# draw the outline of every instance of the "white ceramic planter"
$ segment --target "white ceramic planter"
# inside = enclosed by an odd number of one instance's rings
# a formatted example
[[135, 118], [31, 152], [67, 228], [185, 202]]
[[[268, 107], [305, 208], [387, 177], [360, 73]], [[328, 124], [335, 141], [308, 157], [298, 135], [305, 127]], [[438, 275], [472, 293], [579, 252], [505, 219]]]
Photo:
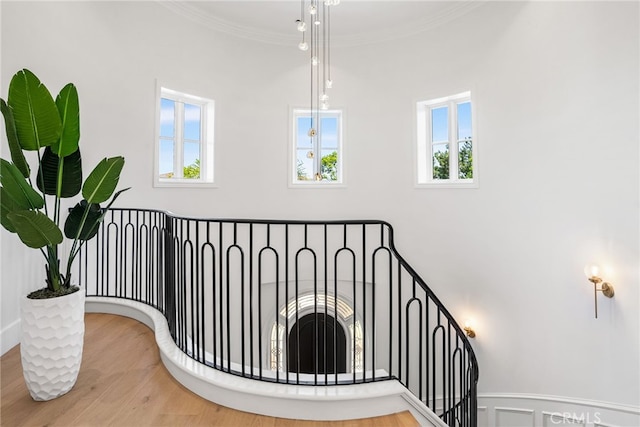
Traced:
[[76, 382], [81, 363], [83, 346], [84, 331], [85, 291], [81, 289], [75, 293], [56, 298], [44, 299], [28, 299], [25, 295], [21, 304], [21, 327], [22, 331], [21, 348], [21, 357], [25, 382], [33, 399], [39, 401], [51, 400], [68, 392]]

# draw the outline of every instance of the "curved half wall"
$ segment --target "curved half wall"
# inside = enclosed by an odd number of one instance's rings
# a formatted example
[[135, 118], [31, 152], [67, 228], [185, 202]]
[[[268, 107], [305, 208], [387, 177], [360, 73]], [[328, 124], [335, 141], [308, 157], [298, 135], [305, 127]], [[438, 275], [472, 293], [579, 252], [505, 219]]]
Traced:
[[239, 377], [215, 370], [192, 359], [178, 348], [172, 340], [166, 320], [158, 310], [140, 302], [108, 297], [86, 297], [86, 313], [106, 313], [130, 317], [143, 323], [153, 330], [163, 363], [174, 378], [190, 390], [208, 400], [224, 406], [243, 411], [277, 417], [308, 420], [342, 420], [375, 417], [409, 410], [421, 426], [446, 426], [441, 419], [431, 411], [403, 386], [396, 380], [363, 384], [313, 387], [263, 382]]

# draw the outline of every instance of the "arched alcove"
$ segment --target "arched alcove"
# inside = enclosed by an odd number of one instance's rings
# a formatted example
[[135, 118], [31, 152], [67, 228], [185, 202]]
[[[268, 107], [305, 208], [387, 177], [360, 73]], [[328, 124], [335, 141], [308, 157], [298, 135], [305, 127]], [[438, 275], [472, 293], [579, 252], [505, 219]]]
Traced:
[[290, 372], [326, 374], [345, 373], [347, 364], [346, 343], [346, 335], [343, 327], [334, 317], [321, 313], [311, 313], [300, 318], [292, 328], [289, 334], [287, 357]]
[[[300, 373], [314, 373], [316, 348], [319, 360], [318, 373], [341, 373], [362, 372], [363, 366], [363, 330], [360, 317], [355, 315], [352, 306], [347, 300], [340, 297], [336, 298], [332, 295], [322, 295], [304, 294], [281, 307], [277, 321], [273, 321], [268, 331], [270, 343], [267, 362], [271, 370], [294, 373], [300, 365]], [[297, 350], [292, 341], [296, 340], [295, 346], [300, 346], [301, 357], [304, 352], [313, 352], [312, 358], [298, 365]], [[328, 354], [333, 364], [333, 351], [340, 351], [339, 363], [332, 366], [328, 363], [326, 372], [323, 357]], [[316, 339], [323, 341], [318, 347], [314, 347]], [[325, 339], [333, 341], [325, 345]]]

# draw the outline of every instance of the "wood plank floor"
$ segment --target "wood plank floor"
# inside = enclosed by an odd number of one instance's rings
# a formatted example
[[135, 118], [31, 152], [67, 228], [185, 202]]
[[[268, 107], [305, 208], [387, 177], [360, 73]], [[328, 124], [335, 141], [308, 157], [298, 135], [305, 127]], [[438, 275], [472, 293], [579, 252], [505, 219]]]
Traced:
[[259, 427], [280, 426], [336, 426], [341, 427], [372, 426], [418, 426], [417, 422], [409, 412], [367, 419], [335, 422], [302, 421], [262, 416], [234, 410], [209, 402], [186, 389], [171, 376], [162, 364], [152, 331], [143, 324], [129, 318], [104, 314], [87, 314], [83, 361], [77, 383], [69, 393], [57, 399], [47, 402], [36, 402], [31, 399], [24, 383], [18, 345], [0, 358], [1, 393], [0, 398], [0, 425], [8, 427], [29, 426], [251, 426]]

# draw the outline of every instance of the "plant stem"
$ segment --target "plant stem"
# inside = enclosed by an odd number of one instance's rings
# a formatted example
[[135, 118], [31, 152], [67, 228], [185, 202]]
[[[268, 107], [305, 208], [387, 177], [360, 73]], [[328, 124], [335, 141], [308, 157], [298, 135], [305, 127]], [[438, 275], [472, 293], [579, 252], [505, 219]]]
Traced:
[[[60, 282], [59, 265], [57, 245], [53, 246], [48, 245], [47, 248], [47, 256], [46, 256], [48, 268], [47, 269], [47, 286], [50, 290], [57, 291], [60, 287]], [[41, 185], [41, 191], [44, 202], [44, 210], [46, 215], [48, 216], [48, 209], [47, 205], [43, 171], [41, 167], [38, 170], [38, 179]], [[41, 165], [42, 161], [40, 150], [37, 150], [38, 164]]]
[[50, 290], [54, 291], [58, 291], [60, 288], [61, 282], [60, 284], [59, 262], [57, 256], [57, 246], [47, 246], [48, 257], [47, 261], [48, 267], [48, 276], [47, 286]]
[[88, 216], [91, 205], [88, 202], [87, 204], [77, 232], [74, 238], [73, 244], [68, 257], [67, 262], [67, 268], [66, 273], [68, 277], [70, 275], [71, 267], [74, 260], [82, 245], [82, 241], [78, 248], [78, 242]]
[[68, 281], [71, 276], [71, 269], [76, 256], [80, 251], [82, 247], [86, 242], [87, 241], [80, 241], [80, 243], [77, 247], [77, 249], [74, 253], [70, 253], [67, 262], [67, 266], [65, 278]]
[[[48, 217], [48, 210], [46, 200], [46, 194], [44, 190], [45, 188], [44, 181], [43, 172], [41, 167], [39, 167], [38, 172], [38, 179], [40, 182], [42, 189], [42, 194], [44, 202], [44, 207], [45, 213]], [[41, 155], [39, 149], [37, 152], [38, 160], [38, 164], [41, 165]]]
[[56, 186], [55, 203], [54, 221], [59, 228], [60, 214], [60, 207], [61, 203], [60, 202], [62, 186], [62, 181], [64, 165], [63, 157], [58, 157], [58, 169]]

